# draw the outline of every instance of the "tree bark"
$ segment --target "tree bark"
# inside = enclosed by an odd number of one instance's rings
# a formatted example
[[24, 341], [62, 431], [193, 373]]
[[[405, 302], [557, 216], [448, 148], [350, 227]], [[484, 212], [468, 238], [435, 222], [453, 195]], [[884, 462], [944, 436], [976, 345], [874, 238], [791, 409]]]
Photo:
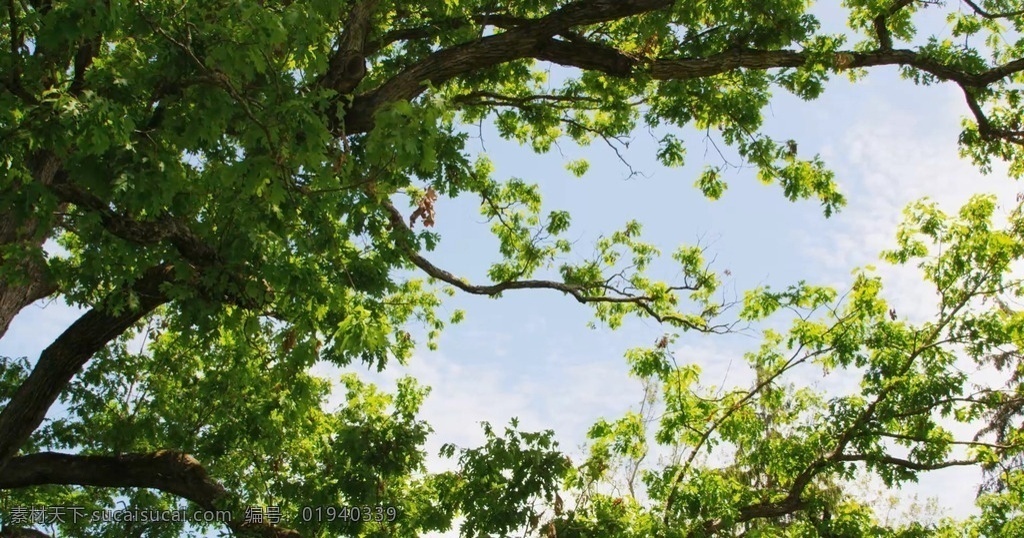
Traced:
[[223, 487], [208, 477], [207, 473], [195, 458], [190, 455], [170, 450], [163, 450], [152, 453], [126, 454], [111, 456], [89, 455], [85, 456], [52, 452], [43, 452], [16, 457], [11, 459], [0, 478], [0, 489], [11, 489], [50, 484], [105, 487], [129, 487], [157, 489], [188, 499], [205, 508], [212, 509], [215, 501], [225, 494]]
[[[155, 489], [187, 499], [203, 510], [216, 511], [225, 509], [218, 502], [229, 494], [221, 485], [210, 477], [199, 461], [190, 455], [172, 450], [161, 450], [151, 453], [132, 453], [109, 456], [97, 455], [80, 455], [51, 452], [43, 452], [16, 457], [10, 460], [0, 476], [0, 490], [55, 484], [76, 486]], [[268, 538], [299, 538], [299, 533], [293, 530], [265, 523], [232, 520], [223, 523], [238, 535]], [[0, 534], [0, 538], [48, 536], [29, 529], [13, 529], [24, 534]]]
[[150, 269], [131, 289], [139, 296], [136, 308], [124, 308], [119, 312], [111, 312], [103, 304], [85, 313], [42, 352], [34, 369], [0, 413], [0, 474], [6, 464], [18, 451], [43, 421], [47, 412], [71, 379], [94, 354], [168, 299], [160, 290], [161, 285], [169, 281], [173, 268], [165, 264]]
[[[5, 335], [14, 317], [25, 307], [56, 292], [57, 288], [50, 278], [46, 267], [42, 245], [50, 235], [50, 229], [40, 229], [47, 226], [38, 215], [26, 217], [25, 213], [19, 214], [18, 208], [1, 208], [0, 213], [0, 268], [5, 274], [0, 280], [0, 340]], [[39, 152], [30, 167], [35, 181], [44, 186], [52, 184], [60, 171], [60, 162], [55, 156], [47, 152]], [[0, 199], [16, 198], [21, 185], [16, 183], [5, 187]], [[14, 250], [21, 251], [14, 257], [9, 256]]]
[[0, 538], [52, 538], [51, 535], [32, 529], [6, 526], [4, 529], [0, 530]]

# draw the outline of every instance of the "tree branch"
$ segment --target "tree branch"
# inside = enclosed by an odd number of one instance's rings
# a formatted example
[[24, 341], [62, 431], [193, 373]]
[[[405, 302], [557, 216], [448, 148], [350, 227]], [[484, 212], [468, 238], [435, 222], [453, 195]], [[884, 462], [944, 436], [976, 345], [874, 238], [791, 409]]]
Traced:
[[1024, 14], [1024, 9], [1005, 12], [989, 12], [980, 7], [977, 3], [971, 0], [961, 0], [966, 4], [977, 14], [982, 17], [988, 19], [1006, 18], [1015, 17]]
[[928, 471], [942, 469], [957, 466], [968, 466], [977, 464], [978, 460], [956, 460], [940, 462], [933, 464], [926, 464], [887, 455], [859, 454], [844, 454], [835, 459], [836, 461], [847, 462], [863, 462], [873, 464], [885, 464], [897, 466], [916, 471]]
[[[799, 497], [791, 494], [781, 501], [777, 502], [757, 503], [740, 508], [736, 523], [741, 523], [755, 519], [782, 517], [805, 509], [808, 504]], [[899, 466], [916, 471], [926, 471], [937, 470], [957, 466], [968, 466], [978, 464], [977, 460], [957, 460], [942, 462], [934, 464], [924, 464], [886, 455], [847, 454], [839, 457], [835, 461], [853, 462], [858, 461], [873, 463], [882, 463]], [[712, 520], [704, 523], [699, 532], [695, 529], [688, 534], [692, 537], [711, 535], [719, 530], [724, 523], [720, 520]]]
[[[795, 477], [785, 501], [790, 502], [800, 501], [804, 490], [818, 473], [849, 456], [844, 452], [856, 433], [861, 430], [874, 418], [877, 409], [900, 385], [896, 383], [889, 383], [879, 390], [876, 396], [861, 412], [857, 417], [838, 437], [832, 450], [817, 459]], [[913, 348], [908, 355], [905, 363], [890, 378], [897, 379], [905, 375], [925, 350], [933, 346], [945, 328], [973, 297], [973, 293], [966, 293], [962, 299], [950, 309], [942, 319], [929, 331], [922, 344], [918, 347], [916, 335], [914, 341]], [[974, 291], [983, 284], [979, 281], [974, 287]]]
[[0, 538], [55, 538], [49, 535], [34, 529], [5, 526], [0, 532]]
[[[193, 456], [173, 450], [162, 450], [151, 453], [132, 453], [113, 456], [87, 455], [76, 455], [52, 452], [35, 453], [11, 459], [0, 475], [0, 489], [11, 489], [53, 484], [91, 487], [156, 489], [191, 501], [204, 510], [213, 511], [224, 510], [218, 503], [227, 496], [226, 489], [209, 477], [206, 471]], [[261, 524], [232, 520], [224, 523], [231, 529], [244, 535], [252, 535], [270, 538], [299, 538], [297, 531]]]
[[399, 41], [406, 41], [420, 39], [428, 39], [438, 36], [443, 33], [461, 29], [475, 24], [481, 27], [490, 26], [505, 29], [513, 28], [531, 21], [531, 19], [496, 13], [487, 13], [474, 15], [468, 18], [453, 18], [436, 20], [426, 25], [415, 27], [392, 30], [386, 33], [378, 39], [368, 42], [366, 49], [367, 55], [375, 53], [388, 46]]
[[[742, 523], [756, 519], [782, 517], [803, 510], [807, 507], [807, 503], [799, 499], [787, 498], [780, 502], [757, 503], [743, 507], [738, 510], [739, 514], [734, 523]], [[699, 528], [694, 528], [686, 535], [690, 538], [701, 538], [715, 535], [726, 523], [720, 519], [705, 521]]]
[[587, 70], [599, 71], [616, 77], [629, 77], [633, 75], [640, 62], [635, 58], [607, 45], [584, 40], [547, 39], [539, 45], [538, 50], [535, 56], [539, 60], [552, 62], [559, 65]]
[[[877, 409], [898, 387], [899, 383], [889, 383], [882, 388], [875, 397], [861, 412], [857, 417], [838, 437], [833, 448], [825, 454], [816, 459], [795, 477], [785, 498], [776, 502], [759, 503], [741, 509], [739, 522], [747, 521], [754, 518], [783, 516], [805, 508], [806, 504], [802, 497], [805, 489], [820, 472], [837, 463], [858, 461], [896, 465], [915, 471], [925, 471], [957, 466], [977, 464], [977, 461], [963, 461], [957, 460], [932, 464], [924, 464], [886, 455], [845, 454], [844, 452], [856, 433], [862, 433], [865, 426], [874, 418]], [[923, 344], [917, 346], [916, 339], [905, 362], [892, 377], [898, 379], [907, 373], [923, 352], [934, 345], [945, 328], [967, 304], [973, 298], [973, 293], [967, 293], [963, 299], [954, 305], [941, 321], [931, 329], [923, 340]], [[707, 534], [715, 533], [725, 523], [716, 519], [703, 524], [703, 531]], [[978, 282], [974, 287], [975, 292], [982, 282]], [[867, 435], [875, 434], [868, 430]]]
[[339, 39], [338, 48], [329, 61], [329, 68], [320, 81], [320, 85], [335, 90], [341, 95], [348, 95], [354, 90], [366, 75], [365, 53], [368, 35], [374, 13], [381, 0], [360, 0], [355, 2], [351, 9], [342, 34]]
[[892, 50], [893, 46], [893, 41], [891, 33], [887, 27], [885, 15], [878, 15], [873, 22], [874, 26], [879, 42], [881, 50]]
[[896, 0], [893, 4], [885, 13], [880, 14], [873, 20], [874, 28], [878, 38], [881, 50], [887, 51], [893, 49], [893, 41], [891, 33], [888, 28], [887, 24], [890, 17], [915, 1], [916, 0]]
[[[870, 434], [888, 438], [897, 439], [925, 444], [936, 442], [935, 440], [924, 438], [918, 436], [906, 435], [883, 431], [871, 431]], [[986, 447], [999, 450], [1004, 450], [1013, 446], [1011, 445], [974, 441], [943, 441], [951, 445], [958, 445], [972, 447]]]
[[[406, 242], [400, 241], [399, 246], [411, 262], [432, 277], [470, 294], [494, 296], [508, 290], [525, 289], [550, 289], [570, 295], [580, 303], [608, 303], [633, 304], [658, 322], [697, 331], [710, 333], [727, 332], [731, 326], [719, 326], [697, 325], [681, 316], [673, 314], [660, 314], [651, 307], [654, 297], [631, 295], [604, 282], [581, 285], [545, 280], [511, 280], [488, 285], [474, 285], [462, 278], [434, 265], [420, 254]], [[382, 204], [388, 213], [392, 228], [411, 238], [413, 232], [405, 223], [404, 216], [389, 202], [385, 200]], [[613, 296], [603, 295], [587, 295], [596, 290], [618, 294]], [[683, 286], [672, 289], [694, 289]]]
[[[57, 286], [50, 277], [43, 253], [42, 245], [53, 229], [51, 215], [36, 214], [34, 208], [28, 215], [13, 204], [0, 210], [0, 247], [16, 247], [16, 249], [3, 248], [0, 252], [6, 251], [13, 253], [19, 251], [26, 254], [18, 257], [0, 254], [0, 266], [9, 265], [5, 269], [21, 278], [6, 277], [0, 281], [0, 339], [4, 336], [12, 320], [24, 307], [57, 291]], [[59, 158], [50, 151], [35, 151], [29, 160], [33, 181], [44, 186], [60, 180], [63, 174]], [[23, 186], [18, 179], [4, 185], [0, 196], [8, 200], [17, 199]]]
[[504, 106], [520, 108], [525, 108], [531, 106], [552, 106], [565, 103], [575, 105], [582, 103], [588, 103], [592, 105], [591, 109], [599, 109], [602, 101], [596, 98], [585, 96], [538, 94], [519, 96], [506, 95], [484, 90], [478, 90], [453, 97], [452, 102], [459, 104], [473, 106]]
[[591, 25], [650, 12], [671, 6], [674, 0], [635, 0], [628, 2], [613, 0], [579, 0], [565, 5], [538, 19], [533, 19], [497, 35], [488, 36], [439, 51], [405, 69], [374, 90], [356, 98], [351, 109], [345, 118], [344, 132], [348, 134], [364, 132], [372, 128], [374, 113], [385, 103], [410, 100], [426, 91], [428, 84], [438, 86], [460, 75], [519, 59], [532, 57], [539, 43], [575, 26]]
[[964, 95], [967, 104], [978, 125], [978, 133], [983, 140], [989, 141], [999, 139], [1005, 140], [1017, 144], [1024, 144], [1024, 131], [1020, 130], [1011, 130], [999, 128], [993, 125], [991, 121], [985, 113], [980, 103], [972, 90], [961, 84], [961, 89]]
[[138, 321], [168, 300], [160, 286], [170, 281], [173, 269], [169, 264], [150, 268], [129, 290], [138, 296], [137, 305], [114, 311], [104, 304], [87, 311], [42, 352], [35, 367], [0, 413], [0, 476], [5, 465], [17, 452], [42, 422], [47, 412], [71, 379], [95, 353]]
[[[706, 429], [693, 447], [689, 457], [683, 466], [676, 471], [668, 486], [669, 492], [663, 504], [663, 523], [667, 524], [669, 520], [669, 511], [674, 503], [679, 484], [682, 478], [690, 468], [703, 446], [707, 441], [729, 417], [742, 408], [753, 398], [760, 395], [763, 389], [768, 386], [785, 373], [794, 367], [805, 362], [810, 359], [831, 350], [831, 348], [805, 353], [803, 357], [799, 357], [804, 348], [801, 344], [783, 366], [757, 383], [747, 394], [731, 406]], [[833, 326], [828, 332], [837, 327]], [[756, 517], [768, 517], [766, 516], [752, 516]]]
[[72, 96], [79, 96], [85, 88], [85, 74], [93, 62], [99, 51], [101, 40], [100, 36], [88, 38], [82, 41], [77, 50], [73, 62], [73, 76], [69, 91]]
[[12, 489], [51, 484], [119, 488], [145, 488], [156, 489], [188, 499], [203, 507], [213, 507], [213, 503], [225, 494], [224, 488], [210, 478], [196, 459], [189, 455], [171, 450], [164, 450], [151, 453], [131, 453], [111, 456], [66, 454], [54, 452], [42, 452], [12, 458], [0, 476], [0, 489]]
[[226, 295], [216, 290], [200, 289], [213, 300], [224, 300], [250, 310], [263, 310], [270, 297], [253, 297], [245, 294], [246, 282], [250, 277], [227, 269], [221, 255], [194, 233], [183, 220], [165, 214], [152, 221], [139, 221], [116, 212], [94, 195], [67, 181], [53, 183], [50, 188], [62, 202], [73, 204], [80, 209], [96, 213], [105, 229], [115, 236], [140, 246], [155, 245], [165, 241], [169, 242], [182, 257], [200, 271], [223, 270], [236, 290]]
[[[607, 0], [583, 0], [566, 5], [542, 18], [526, 20], [501, 33], [444, 49], [410, 66], [374, 90], [355, 98], [352, 110], [346, 115], [344, 131], [349, 134], [364, 132], [373, 127], [373, 113], [386, 103], [413, 99], [426, 91], [428, 84], [436, 86], [462, 75], [518, 59], [532, 58], [564, 66], [596, 71], [622, 78], [645, 74], [656, 80], [682, 80], [712, 76], [738, 69], [799, 68], [812, 58], [811, 53], [791, 50], [747, 50], [726, 52], [699, 58], [678, 58], [664, 57], [651, 60], [639, 60], [607, 45], [581, 39], [557, 39], [558, 35], [565, 35], [569, 28], [632, 16], [664, 8], [671, 3], [664, 0], [648, 0], [641, 2], [611, 2]], [[839, 68], [860, 68], [885, 65], [906, 65], [928, 73], [942, 80], [955, 82], [965, 87], [981, 88], [1024, 70], [1024, 57], [980, 72], [968, 72], [907, 49], [883, 49], [869, 52], [844, 51], [836, 54], [845, 60]], [[901, 9], [911, 2], [899, 0], [890, 11]]]
[[50, 190], [61, 200], [98, 215], [101, 223], [107, 231], [120, 238], [139, 245], [153, 245], [168, 240], [185, 259], [198, 266], [206, 267], [221, 263], [219, 254], [194, 234], [182, 220], [164, 215], [152, 221], [139, 221], [117, 213], [106, 203], [96, 196], [68, 181], [51, 184]]

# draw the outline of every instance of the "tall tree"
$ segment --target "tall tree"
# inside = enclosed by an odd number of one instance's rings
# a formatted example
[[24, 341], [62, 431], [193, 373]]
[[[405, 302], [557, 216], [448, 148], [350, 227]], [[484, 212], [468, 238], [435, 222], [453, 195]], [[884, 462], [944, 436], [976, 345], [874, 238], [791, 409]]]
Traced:
[[[962, 150], [984, 168], [1002, 158], [1015, 176], [1024, 173], [1021, 91], [1024, 41], [1010, 42], [1024, 24], [1024, 11], [1008, 0], [967, 1], [947, 14], [953, 26], [948, 40], [914, 33], [918, 11], [943, 9], [936, 1], [845, 1], [856, 39], [822, 33], [806, 2], [688, 2], [665, 0], [288, 1], [7, 0], [0, 43], [0, 338], [27, 304], [56, 297], [85, 311], [33, 361], [7, 359], [0, 373], [0, 486], [6, 508], [29, 505], [164, 508], [188, 506], [232, 512], [231, 530], [266, 536], [409, 535], [450, 526], [454, 514], [467, 514], [466, 534], [505, 533], [524, 526], [552, 536], [629, 503], [590, 503], [591, 515], [566, 509], [560, 496], [552, 497], [554, 518], [543, 519], [530, 503], [568, 483], [577, 491], [602, 477], [599, 461], [582, 472], [558, 455], [548, 434], [490, 433], [487, 446], [460, 452], [463, 474], [423, 475], [421, 444], [430, 428], [415, 416], [426, 390], [407, 379], [392, 396], [348, 378], [348, 403], [335, 413], [321, 409], [329, 384], [308, 372], [315, 362], [384, 364], [407, 357], [415, 344], [403, 325], [415, 317], [439, 331], [439, 292], [447, 288], [488, 296], [526, 289], [555, 290], [594, 307], [598, 319], [615, 328], [627, 315], [651, 318], [676, 331], [727, 331], [713, 294], [718, 280], [695, 247], [681, 247], [673, 256], [683, 270], [679, 282], [658, 282], [644, 275], [657, 250], [641, 240], [636, 222], [600, 241], [592, 258], [580, 263], [560, 262], [574, 246], [561, 236], [571, 220], [563, 211], [542, 215], [536, 185], [495, 179], [485, 155], [471, 155], [462, 126], [487, 119], [505, 136], [545, 152], [560, 138], [611, 143], [641, 125], [668, 127], [656, 155], [666, 165], [682, 165], [685, 150], [672, 131], [691, 125], [713, 131], [790, 199], [817, 198], [828, 216], [844, 203], [830, 173], [818, 157], [801, 158], [795, 141], [777, 141], [761, 132], [761, 110], [779, 87], [809, 100], [819, 95], [829, 75], [897, 64], [914, 83], [958, 85], [971, 111], [960, 139]], [[795, 338], [832, 367], [870, 365], [865, 399], [821, 403], [773, 384], [786, 363], [769, 349], [756, 359], [761, 384], [713, 404], [686, 396], [688, 371], [647, 364], [637, 374], [658, 378], [678, 424], [663, 440], [697, 449], [720, 433], [743, 448], [730, 475], [676, 464], [647, 486], [662, 507], [638, 509], [627, 532], [671, 535], [727, 532], [758, 519], [839, 529], [863, 514], [837, 501], [827, 504], [819, 478], [861, 461], [894, 481], [943, 463], [945, 441], [919, 409], [919, 428], [895, 428], [917, 405], [945, 409], [935, 394], [954, 391], [941, 345], [950, 330], [974, 330], [993, 340], [950, 340], [968, 345], [1016, 344], [1016, 326], [999, 318], [964, 318], [963, 301], [1004, 291], [989, 288], [1019, 244], [1016, 228], [983, 244], [964, 239], [964, 255], [933, 276], [944, 295], [942, 317], [924, 328], [886, 320], [867, 276], [854, 289], [856, 309], [837, 315], [833, 330], [802, 324]], [[485, 283], [470, 282], [433, 263], [428, 253], [440, 238], [430, 231], [437, 197], [476, 196], [502, 247]], [[176, 536], [196, 527], [182, 522], [108, 521], [65, 516], [61, 534], [89, 536]], [[995, 467], [1019, 445], [1019, 395], [995, 397], [964, 417], [991, 413], [996, 442], [983, 461]], [[750, 315], [786, 301], [801, 307], [825, 305], [831, 294], [801, 290], [756, 295]], [[907, 460], [883, 454], [878, 435], [924, 446]], [[365, 505], [381, 509], [363, 517], [309, 512], [301, 507]], [[721, 165], [710, 165], [696, 183], [711, 198], [722, 193]], [[801, 430], [807, 413], [820, 413], [826, 430]], [[544, 64], [567, 68], [557, 84], [545, 78]], [[977, 201], [963, 217], [982, 223], [986, 205]], [[47, 423], [43, 418], [59, 398], [68, 412]], [[277, 506], [287, 518], [248, 510], [252, 506]], [[7, 535], [32, 535], [28, 525], [7, 525]], [[1020, 474], [996, 480], [1011, 491]], [[922, 221], [922, 232], [935, 236], [938, 224]], [[763, 488], [739, 490], [741, 476]], [[910, 243], [897, 256], [919, 255]]]

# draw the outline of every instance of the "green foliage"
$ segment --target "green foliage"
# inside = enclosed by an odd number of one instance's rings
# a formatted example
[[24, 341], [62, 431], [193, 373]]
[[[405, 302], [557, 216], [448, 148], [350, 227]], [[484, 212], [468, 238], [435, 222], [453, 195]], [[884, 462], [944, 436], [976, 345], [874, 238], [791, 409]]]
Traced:
[[[626, 354], [634, 375], [656, 390], [657, 407], [649, 393], [640, 409], [615, 420], [600, 419], [590, 430], [590, 456], [566, 481], [567, 494], [580, 499], [571, 515], [553, 518], [559, 533], [580, 529], [600, 535], [731, 535], [739, 533], [760, 536], [1011, 536], [1018, 532], [1022, 521], [1019, 458], [1024, 449], [1019, 401], [1020, 362], [1000, 351], [1018, 346], [1020, 314], [1005, 307], [1023, 291], [1011, 267], [1024, 256], [1022, 209], [1012, 211], [1008, 225], [995, 227], [993, 199], [977, 196], [951, 217], [925, 202], [912, 205], [898, 235], [898, 248], [883, 256], [896, 263], [917, 263], [937, 292], [937, 318], [916, 325], [900, 319], [884, 299], [881, 280], [865, 271], [855, 273], [851, 289], [840, 298], [832, 289], [800, 283], [782, 292], [756, 288], [745, 295], [741, 316], [752, 321], [770, 319], [784, 309], [797, 313], [786, 333], [765, 329], [762, 346], [744, 356], [753, 379], [748, 387], [705, 387], [699, 367], [676, 360], [666, 338], [651, 348], [636, 348]], [[966, 521], [883, 525], [870, 507], [851, 497], [844, 484], [865, 472], [896, 488], [930, 469], [972, 464], [992, 470], [992, 491], [979, 497], [980, 514]], [[800, 387], [786, 380], [814, 373], [827, 377], [860, 377], [859, 391], [843, 397]], [[965, 374], [965, 364], [994, 367], [1008, 384], [982, 384]], [[641, 465], [659, 445], [676, 456], [669, 466]], [[627, 480], [630, 496], [605, 497], [600, 486]], [[973, 425], [979, 435], [960, 437], [953, 432]], [[634, 489], [633, 479], [639, 469], [644, 489]]]
[[513, 417], [510, 428], [506, 428], [504, 437], [498, 437], [488, 423], [483, 424], [486, 443], [481, 448], [461, 450], [450, 444], [443, 445], [440, 455], [451, 458], [458, 450], [460, 470], [451, 490], [442, 492], [442, 498], [455, 499], [457, 504], [453, 508], [466, 517], [461, 529], [462, 535], [475, 536], [485, 533], [505, 534], [535, 521], [540, 515], [532, 505], [538, 501], [552, 501], [557, 491], [558, 480], [567, 469], [566, 458], [556, 450], [552, 431], [532, 433], [517, 431], [518, 421]]
[[[230, 510], [236, 535], [284, 535], [269, 527], [239, 523], [247, 507], [277, 507], [284, 526], [306, 536], [416, 536], [461, 525], [461, 535], [572, 537], [1021, 535], [1024, 314], [1009, 306], [1024, 290], [1012, 271], [1024, 254], [1024, 212], [1018, 207], [1000, 227], [993, 198], [977, 197], [952, 216], [925, 201], [911, 206], [885, 261], [917, 265], [936, 292], [937, 315], [917, 324], [900, 317], [885, 299], [882, 280], [869, 270], [857, 271], [846, 294], [802, 281], [781, 291], [760, 287], [744, 293], [738, 318], [763, 329], [761, 345], [742, 355], [750, 386], [710, 386], [696, 364], [678, 361], [671, 347], [683, 333], [728, 332], [721, 282], [700, 245], [682, 245], [668, 252], [644, 239], [640, 220], [616, 223], [592, 245], [575, 245], [570, 212], [546, 206], [535, 178], [502, 178], [470, 140], [471, 125], [489, 121], [501, 136], [545, 154], [564, 141], [623, 149], [642, 127], [650, 128], [661, 165], [681, 168], [687, 159], [686, 129], [699, 130], [718, 152], [693, 182], [709, 200], [724, 196], [726, 170], [749, 167], [790, 201], [816, 199], [829, 217], [847, 201], [824, 160], [764, 131], [765, 110], [779, 87], [807, 101], [819, 97], [836, 72], [859, 80], [870, 66], [895, 65], [915, 84], [958, 83], [971, 111], [959, 139], [961, 152], [986, 171], [1004, 160], [1012, 177], [1024, 176], [1021, 96], [1024, 14], [1009, 0], [982, 0], [946, 10], [946, 34], [920, 35], [917, 12], [942, 8], [939, 2], [845, 0], [851, 35], [827, 34], [805, 0], [691, 2], [562, 0], [326, 1], [120, 0], [10, 1], [3, 9], [0, 40], [0, 337], [21, 308], [42, 297], [90, 310], [39, 359], [0, 359], [0, 426], [35, 428], [29, 438], [0, 431], [0, 515], [24, 506]], [[432, 429], [417, 416], [430, 390], [402, 377], [391, 395], [353, 375], [324, 376], [325, 369], [404, 364], [420, 341], [433, 349], [444, 326], [464, 320], [461, 309], [441, 317], [442, 296], [455, 290], [494, 297], [524, 289], [553, 289], [591, 307], [596, 321], [613, 330], [632, 318], [661, 323], [670, 331], [652, 347], [631, 349], [625, 359], [646, 390], [640, 410], [594, 423], [587, 454], [579, 464], [559, 451], [552, 432], [521, 432], [516, 421], [500, 435], [485, 423], [483, 446], [440, 450], [454, 470], [428, 471], [424, 446]], [[964, 521], [887, 525], [842, 486], [865, 472], [894, 487], [915, 480], [926, 470], [964, 464], [980, 466], [989, 479], [976, 516]], [[484, 283], [469, 282], [427, 259], [442, 237], [430, 227], [446, 217], [444, 201], [460, 197], [476, 201], [499, 246]], [[52, 528], [62, 536], [177, 536], [228, 531], [220, 524], [70, 521]], [[132, 457], [181, 454], [173, 471], [134, 468], [88, 476], [14, 471], [53, 450], [75, 459], [70, 474], [101, 460], [128, 467]], [[836, 396], [797, 385], [796, 373], [858, 380], [858, 391]], [[309, 507], [389, 508], [386, 518], [322, 517]], [[975, 387], [963, 365], [995, 370], [1004, 385]], [[589, 161], [566, 155], [565, 168], [577, 177], [589, 173]], [[673, 456], [658, 464], [650, 454], [660, 449]], [[656, 277], [671, 262], [673, 280]], [[955, 435], [975, 426], [978, 438]], [[62, 406], [42, 421], [54, 399]]]

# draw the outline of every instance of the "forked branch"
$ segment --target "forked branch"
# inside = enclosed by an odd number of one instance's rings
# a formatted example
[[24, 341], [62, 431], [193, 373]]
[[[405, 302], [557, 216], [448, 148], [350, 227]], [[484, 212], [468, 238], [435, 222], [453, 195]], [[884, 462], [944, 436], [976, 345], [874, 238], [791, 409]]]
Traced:
[[[467, 293], [478, 295], [496, 296], [508, 290], [527, 289], [548, 289], [558, 291], [571, 296], [581, 303], [609, 303], [632, 304], [649, 316], [659, 322], [691, 330], [710, 333], [728, 332], [732, 325], [699, 325], [681, 315], [660, 313], [653, 308], [654, 297], [643, 295], [633, 295], [624, 290], [617, 289], [606, 282], [597, 282], [589, 284], [573, 284], [548, 280], [529, 279], [504, 281], [488, 285], [479, 285], [473, 284], [433, 264], [411, 246], [411, 241], [399, 242], [407, 258], [416, 266], [432, 277], [455, 287]], [[384, 201], [383, 205], [389, 216], [392, 227], [407, 238], [411, 237], [413, 232], [407, 225], [403, 215], [390, 202]], [[673, 289], [695, 289], [697, 288], [681, 286]]]

